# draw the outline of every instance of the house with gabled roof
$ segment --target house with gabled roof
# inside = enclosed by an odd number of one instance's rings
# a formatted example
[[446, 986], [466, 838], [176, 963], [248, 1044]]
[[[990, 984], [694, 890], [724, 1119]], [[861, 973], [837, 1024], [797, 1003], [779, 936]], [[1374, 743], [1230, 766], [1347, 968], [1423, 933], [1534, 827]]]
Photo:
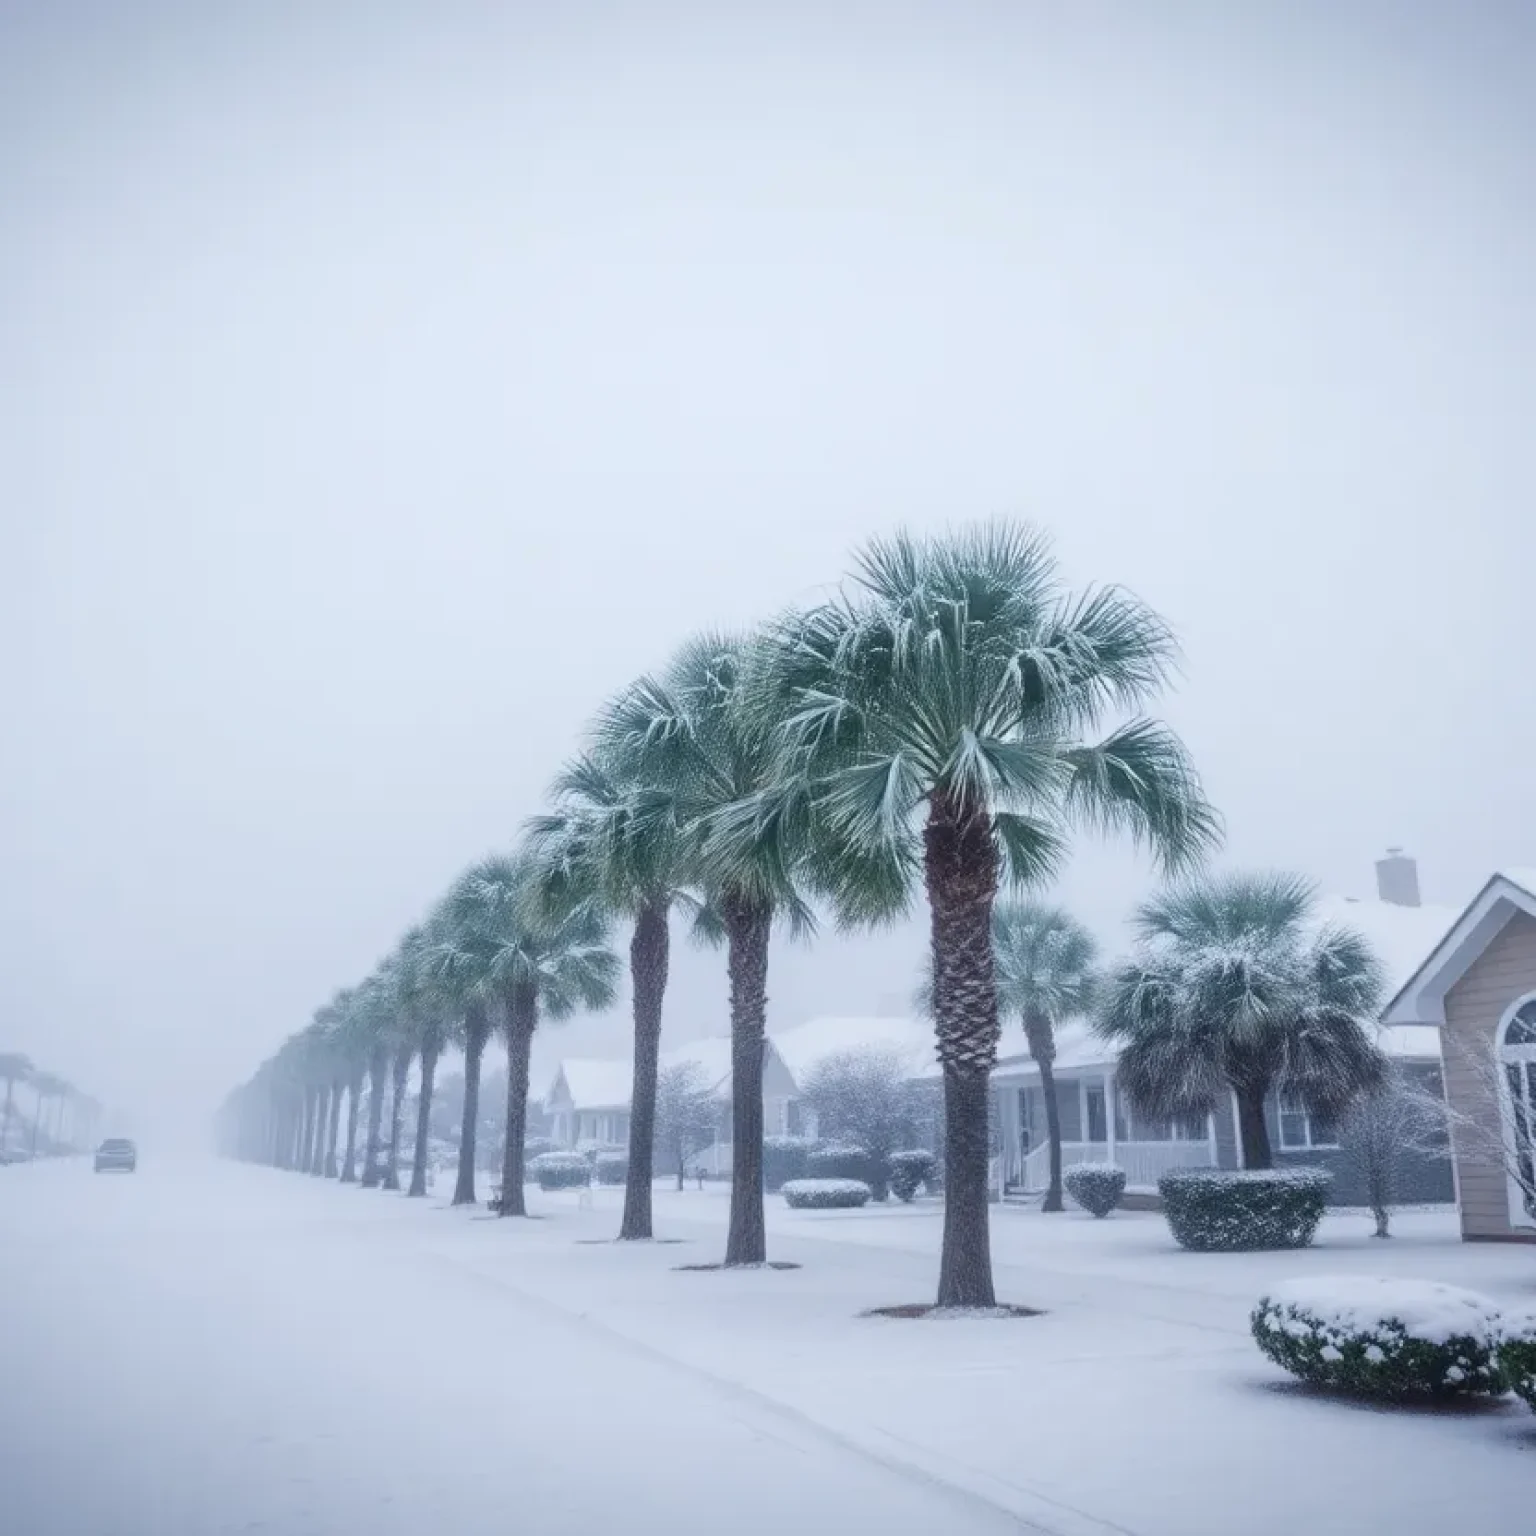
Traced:
[[1400, 985], [1384, 1013], [1387, 1025], [1395, 1029], [1434, 1029], [1441, 1043], [1463, 1238], [1474, 1241], [1536, 1241], [1536, 868], [1511, 868], [1493, 875]]
[[[1058, 1030], [1055, 1074], [1062, 1125], [1064, 1165], [1109, 1161], [1126, 1170], [1128, 1189], [1144, 1195], [1155, 1191], [1161, 1174], [1180, 1168], [1240, 1168], [1241, 1158], [1235, 1099], [1210, 1114], [1167, 1121], [1137, 1114], [1117, 1084], [1115, 1047], [1097, 1036], [1086, 1021], [1074, 1019]], [[1421, 904], [1415, 862], [1396, 848], [1377, 864], [1377, 896], [1374, 900], [1335, 895], [1319, 899], [1314, 914], [1318, 926], [1346, 925], [1368, 941], [1383, 966], [1390, 996], [1408, 980], [1457, 918], [1455, 908]], [[1039, 1070], [1024, 1046], [1020, 1022], [1008, 1019], [993, 1082], [995, 1113], [994, 1190], [1001, 1196], [1033, 1197], [1048, 1184], [1049, 1154]], [[1334, 1175], [1330, 1199], [1338, 1206], [1364, 1204], [1363, 1178], [1341, 1145], [1339, 1126], [1309, 1112], [1305, 1104], [1276, 1093], [1266, 1111], [1276, 1165], [1323, 1166]], [[1437, 1029], [1384, 1016], [1378, 1042], [1411, 1082], [1439, 1096], [1442, 1091], [1441, 1042]], [[1404, 1204], [1447, 1204], [1455, 1198], [1455, 1182], [1449, 1158], [1410, 1148], [1402, 1153], [1397, 1183]]]

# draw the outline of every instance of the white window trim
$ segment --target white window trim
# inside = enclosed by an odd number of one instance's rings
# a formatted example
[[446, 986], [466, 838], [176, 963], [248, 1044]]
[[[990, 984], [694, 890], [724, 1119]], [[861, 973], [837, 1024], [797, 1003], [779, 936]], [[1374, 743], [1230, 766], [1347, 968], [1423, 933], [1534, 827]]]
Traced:
[[[1277, 1094], [1277, 1124], [1279, 1151], [1289, 1153], [1340, 1151], [1342, 1146], [1337, 1140], [1327, 1141], [1316, 1141], [1313, 1132], [1313, 1113], [1303, 1106], [1300, 1110], [1286, 1110], [1284, 1096]], [[1285, 1132], [1286, 1117], [1300, 1113], [1305, 1121], [1305, 1141], [1301, 1143], [1287, 1142]]]
[[[1512, 1165], [1516, 1154], [1514, 1105], [1505, 1070], [1505, 1066], [1517, 1063], [1536, 1063], [1536, 1046], [1510, 1046], [1506, 1042], [1509, 1029], [1523, 1009], [1536, 1003], [1536, 992], [1530, 992], [1515, 1000], [1505, 1011], [1495, 1035], [1495, 1045], [1501, 1126], [1509, 1159]], [[1528, 1229], [1536, 1227], [1536, 1218], [1526, 1209], [1522, 1187], [1511, 1169], [1506, 1176], [1508, 1214], [1511, 1227]]]

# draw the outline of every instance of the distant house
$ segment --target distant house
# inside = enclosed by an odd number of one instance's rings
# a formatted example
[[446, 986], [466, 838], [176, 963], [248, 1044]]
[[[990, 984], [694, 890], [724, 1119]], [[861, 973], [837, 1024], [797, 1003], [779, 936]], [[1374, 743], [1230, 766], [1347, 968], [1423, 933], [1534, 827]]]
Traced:
[[1408, 1031], [1429, 1027], [1437, 1033], [1444, 1053], [1446, 1094], [1454, 1116], [1452, 1129], [1463, 1238], [1470, 1240], [1536, 1241], [1536, 869], [1510, 869], [1493, 876], [1404, 980], [1385, 1012], [1388, 1025]]
[[[921, 1021], [899, 1018], [822, 1017], [790, 1029], [769, 1033], [764, 1063], [764, 1126], [767, 1135], [815, 1135], [815, 1117], [804, 1098], [803, 1086], [817, 1065], [832, 1055], [871, 1048], [895, 1048], [911, 1060], [914, 1077], [933, 1054], [932, 1028]], [[632, 1064], [627, 1058], [561, 1060], [543, 1105], [552, 1125], [551, 1136], [566, 1147], [627, 1142]], [[662, 1053], [662, 1068], [685, 1062], [696, 1064], [719, 1104], [715, 1141], [697, 1160], [713, 1175], [729, 1174], [731, 1163], [731, 1050], [728, 1038], [708, 1037]]]
[[[1135, 1115], [1116, 1081], [1116, 1050], [1079, 1020], [1059, 1029], [1055, 1070], [1062, 1127], [1064, 1164], [1111, 1161], [1126, 1170], [1128, 1189], [1151, 1192], [1164, 1172], [1185, 1167], [1241, 1167], [1235, 1099], [1210, 1114], [1169, 1121]], [[1420, 905], [1414, 863], [1394, 850], [1378, 866], [1378, 900], [1332, 896], [1318, 902], [1319, 924], [1347, 924], [1371, 944], [1386, 971], [1389, 993], [1405, 982], [1456, 918], [1454, 909]], [[1049, 1154], [1039, 1071], [1025, 1049], [1007, 1049], [1006, 1041], [1022, 1032], [1016, 1021], [1005, 1021], [1005, 1046], [993, 1075], [996, 1109], [994, 1187], [1000, 1195], [1034, 1195], [1047, 1187]], [[1269, 1133], [1277, 1164], [1328, 1167], [1335, 1176], [1330, 1198], [1338, 1205], [1364, 1204], [1364, 1188], [1340, 1144], [1338, 1127], [1308, 1113], [1305, 1105], [1274, 1095], [1268, 1109]], [[1434, 1028], [1395, 1027], [1382, 1029], [1379, 1042], [1410, 1079], [1438, 1094], [1441, 1090], [1440, 1040]], [[1450, 1160], [1407, 1152], [1397, 1173], [1403, 1203], [1450, 1203], [1456, 1196]]]
[[[566, 1058], [560, 1062], [544, 1102], [554, 1141], [570, 1148], [628, 1144], [633, 1061], [624, 1058], [602, 1059]], [[661, 1053], [661, 1070], [683, 1064], [694, 1064], [718, 1106], [714, 1142], [695, 1160], [712, 1175], [725, 1176], [731, 1169], [731, 1048], [729, 1039], [709, 1037]], [[764, 1062], [764, 1122], [768, 1134], [776, 1134], [792, 1122], [790, 1107], [795, 1098], [794, 1084], [769, 1040]]]

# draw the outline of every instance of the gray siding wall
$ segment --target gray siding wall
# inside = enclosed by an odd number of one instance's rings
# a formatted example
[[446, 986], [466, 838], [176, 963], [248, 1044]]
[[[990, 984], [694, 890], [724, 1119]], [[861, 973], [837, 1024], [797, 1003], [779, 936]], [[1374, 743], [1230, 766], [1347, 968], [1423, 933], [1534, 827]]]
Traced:
[[[1498, 1125], [1498, 1106], [1488, 1098], [1476, 1064], [1485, 1057], [1506, 1009], [1521, 996], [1536, 990], [1536, 919], [1518, 911], [1445, 997], [1446, 1022], [1442, 1032], [1447, 1094], [1454, 1111], [1487, 1125]], [[1512, 1225], [1509, 1218], [1508, 1180], [1502, 1167], [1479, 1156], [1463, 1135], [1455, 1137], [1463, 1236], [1470, 1239], [1519, 1237], [1536, 1242], [1536, 1233]]]

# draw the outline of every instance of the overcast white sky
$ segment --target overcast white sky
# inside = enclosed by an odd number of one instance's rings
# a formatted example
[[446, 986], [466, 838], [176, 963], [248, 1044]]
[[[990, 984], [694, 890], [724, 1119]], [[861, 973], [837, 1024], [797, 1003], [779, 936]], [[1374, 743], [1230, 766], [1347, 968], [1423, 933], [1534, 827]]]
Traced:
[[[197, 1119], [339, 985], [360, 978], [465, 862], [515, 834], [595, 703], [701, 623], [745, 624], [837, 577], [867, 534], [1014, 513], [1047, 526], [1075, 578], [1122, 581], [1167, 612], [1186, 643], [1187, 683], [1169, 703], [1229, 821], [1228, 863], [1286, 865], [1362, 895], [1388, 842], [1418, 854], [1427, 898], [1459, 902], [1495, 864], [1535, 860], [1530, 623], [1536, 333], [1531, 12], [1519, 4], [1362, 3], [601, 5], [11, 4], [0, 13], [0, 1048], [19, 1048], [152, 1125]], [[923, 942], [911, 933], [774, 954], [771, 1022], [901, 1002]], [[1150, 879], [1123, 850], [1086, 850], [1061, 894], [1108, 936]], [[720, 959], [680, 955], [667, 1025], [674, 1039], [725, 1027]], [[623, 1008], [541, 1048], [623, 1049]]]

